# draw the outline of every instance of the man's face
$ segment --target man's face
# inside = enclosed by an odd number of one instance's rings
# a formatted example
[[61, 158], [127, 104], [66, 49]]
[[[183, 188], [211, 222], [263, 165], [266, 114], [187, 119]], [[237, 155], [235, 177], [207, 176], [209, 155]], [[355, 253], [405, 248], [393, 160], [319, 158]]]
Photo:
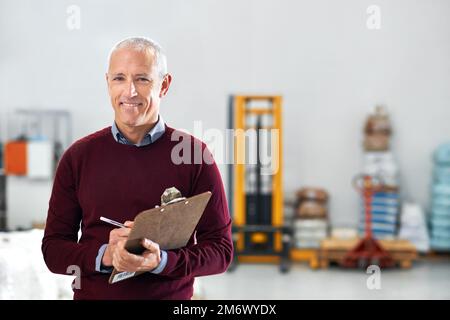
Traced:
[[108, 85], [108, 89], [112, 105], [115, 112], [115, 121], [120, 126], [136, 127], [151, 124], [156, 122], [158, 117], [160, 100], [167, 92], [170, 82], [170, 75], [166, 75], [161, 81], [157, 68], [154, 64], [154, 54], [147, 51], [140, 51], [127, 48], [122, 48], [113, 52], [111, 56], [108, 73], [106, 75]]

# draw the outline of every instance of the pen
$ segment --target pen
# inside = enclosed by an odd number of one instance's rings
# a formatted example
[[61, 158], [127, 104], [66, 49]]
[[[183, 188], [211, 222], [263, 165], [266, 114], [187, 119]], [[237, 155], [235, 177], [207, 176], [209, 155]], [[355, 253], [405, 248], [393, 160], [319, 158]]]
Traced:
[[120, 227], [126, 228], [127, 227], [123, 224], [119, 222], [115, 221], [111, 219], [106, 218], [102, 216], [101, 215], [100, 220], [101, 220], [110, 224]]

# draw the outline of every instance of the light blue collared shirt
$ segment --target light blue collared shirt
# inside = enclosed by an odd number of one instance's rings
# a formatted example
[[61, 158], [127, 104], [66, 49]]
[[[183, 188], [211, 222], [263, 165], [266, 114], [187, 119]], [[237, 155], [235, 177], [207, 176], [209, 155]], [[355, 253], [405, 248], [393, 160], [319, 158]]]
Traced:
[[163, 119], [160, 115], [156, 124], [144, 137], [139, 143], [135, 144], [127, 140], [119, 130], [115, 122], [113, 122], [111, 129], [112, 134], [115, 140], [120, 143], [130, 145], [135, 145], [136, 147], [140, 147], [148, 145], [154, 142], [158, 139], [164, 134], [165, 130], [165, 124]]
[[[114, 121], [111, 130], [112, 134], [114, 138], [118, 143], [130, 145], [134, 145], [137, 147], [141, 147], [146, 146], [153, 143], [163, 135], [165, 131], [165, 125], [164, 121], [160, 115], [156, 124], [144, 137], [139, 143], [135, 144], [128, 141], [119, 130], [115, 122]], [[107, 273], [111, 273], [113, 269], [112, 267], [106, 267], [102, 266], [101, 262], [105, 251], [107, 247], [107, 244], [105, 244], [100, 247], [95, 263], [95, 270], [98, 272]], [[155, 274], [159, 274], [163, 271], [167, 263], [167, 252], [161, 249], [161, 260], [159, 265], [154, 269], [150, 272]]]

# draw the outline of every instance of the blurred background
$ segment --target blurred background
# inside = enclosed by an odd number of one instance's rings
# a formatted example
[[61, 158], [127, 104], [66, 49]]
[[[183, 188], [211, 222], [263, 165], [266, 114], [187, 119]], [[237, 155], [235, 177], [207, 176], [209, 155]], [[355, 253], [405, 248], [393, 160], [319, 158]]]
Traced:
[[[130, 36], [146, 36], [159, 42], [165, 50], [173, 80], [168, 96], [162, 101], [161, 114], [169, 126], [186, 129], [202, 139], [208, 130], [245, 129], [276, 129], [279, 133], [277, 147], [271, 150], [281, 159], [279, 170], [267, 175], [263, 163], [236, 165], [218, 160], [233, 219], [236, 257], [228, 273], [196, 279], [196, 299], [450, 299], [450, 19], [450, 1], [400, 0], [236, 1], [177, 0], [161, 1], [98, 1], [2, 0], [0, 4], [0, 153], [0, 299], [71, 299], [70, 276], [51, 275], [43, 262], [40, 247], [55, 168], [59, 158], [67, 147], [84, 136], [112, 124], [113, 112], [108, 96], [105, 75], [109, 50], [117, 41]], [[270, 149], [270, 142], [258, 139], [259, 147], [249, 153]], [[233, 150], [231, 145], [223, 145], [222, 150]], [[25, 278], [22, 271], [32, 268]]]

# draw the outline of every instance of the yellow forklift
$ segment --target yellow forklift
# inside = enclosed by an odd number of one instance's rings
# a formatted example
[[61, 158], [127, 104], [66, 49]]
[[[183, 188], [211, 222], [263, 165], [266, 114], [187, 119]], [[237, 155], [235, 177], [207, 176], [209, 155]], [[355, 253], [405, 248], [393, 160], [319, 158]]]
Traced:
[[[228, 128], [233, 131], [233, 141], [230, 145], [230, 154], [233, 161], [228, 170], [228, 195], [229, 207], [233, 217], [234, 260], [228, 271], [233, 271], [239, 262], [262, 263], [278, 263], [282, 273], [289, 271], [290, 265], [290, 258], [291, 228], [284, 226], [283, 217], [282, 160], [282, 96], [242, 96], [230, 96]], [[270, 156], [266, 158], [261, 156], [267, 156], [270, 150]]]

